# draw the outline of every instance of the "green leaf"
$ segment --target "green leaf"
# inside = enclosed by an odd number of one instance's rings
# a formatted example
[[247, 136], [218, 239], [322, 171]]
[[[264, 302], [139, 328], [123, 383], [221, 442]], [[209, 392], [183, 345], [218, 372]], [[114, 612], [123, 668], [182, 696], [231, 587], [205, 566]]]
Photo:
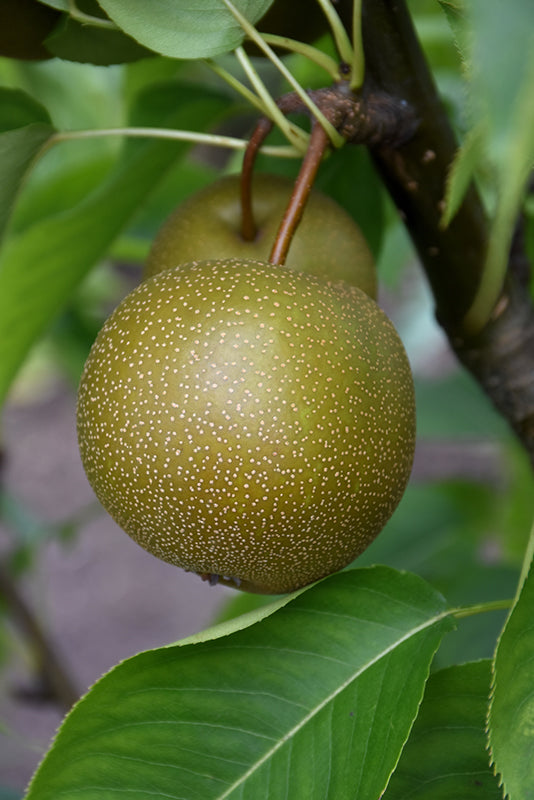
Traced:
[[[150, 4], [142, 0], [100, 0], [100, 4], [110, 17], [123, 30], [143, 45], [161, 54], [177, 58], [205, 58], [231, 51], [241, 44], [245, 35], [239, 24], [221, 0], [151, 0]], [[253, 24], [263, 16], [273, 0], [234, 0], [234, 5]]]
[[479, 149], [492, 166], [494, 174], [493, 185], [495, 199], [485, 268], [479, 291], [465, 322], [476, 330], [485, 323], [501, 290], [503, 277], [507, 266], [509, 249], [529, 174], [534, 158], [534, 104], [532, 100], [532, 86], [534, 79], [534, 4], [523, 0], [509, 0], [506, 5], [506, 13], [502, 13], [502, 4], [497, 0], [467, 0], [466, 6], [468, 23], [470, 94], [474, 126], [481, 126], [485, 134], [483, 144]]
[[[30, 348], [64, 306], [73, 291], [94, 263], [104, 255], [114, 240], [173, 162], [187, 151], [189, 145], [181, 142], [139, 141], [130, 143], [115, 168], [104, 182], [73, 208], [42, 220], [7, 240], [0, 256], [0, 402], [4, 399], [13, 378]], [[227, 100], [219, 94], [189, 87], [177, 87], [172, 108], [177, 110], [167, 114], [164, 124], [190, 129], [207, 126], [227, 106]]]
[[216, 618], [217, 622], [225, 622], [263, 608], [269, 603], [269, 597], [264, 595], [260, 595], [242, 592], [235, 592], [232, 596], [228, 597], [222, 605], [220, 610]]
[[465, 19], [466, 11], [466, 4], [469, 0], [438, 0], [453, 32], [456, 44], [464, 61], [466, 60], [468, 48], [468, 37], [466, 31]]
[[29, 95], [18, 89], [13, 89], [0, 87], [0, 132], [8, 131], [25, 127], [35, 123], [40, 123], [50, 125], [51, 120], [46, 108]]
[[120, 30], [106, 29], [91, 26], [68, 17], [66, 17], [63, 23], [55, 29], [52, 35], [47, 38], [46, 47], [52, 54], [60, 58], [72, 61], [89, 63], [97, 65], [106, 65], [124, 63], [154, 55], [153, 51], [147, 49]]
[[438, 0], [438, 1], [449, 21], [452, 26], [463, 16], [465, 5], [465, 0]]
[[489, 764], [489, 758], [485, 745], [485, 726], [491, 678], [491, 661], [486, 660], [454, 666], [437, 672], [429, 678], [418, 716], [383, 800], [461, 800], [502, 800], [502, 792]]
[[48, 113], [44, 107], [28, 95], [20, 90], [0, 87], [0, 174], [3, 178], [0, 182], [0, 240], [3, 235], [23, 180], [38, 153], [54, 131], [51, 125]]
[[534, 606], [534, 571], [533, 566], [534, 528], [523, 572], [524, 577], [513, 608], [506, 623], [495, 654], [493, 692], [488, 725], [488, 738], [495, 769], [501, 776], [504, 789], [511, 800], [526, 800], [534, 797], [534, 628], [532, 622], [532, 610]]
[[68, 13], [69, 11], [69, 0], [38, 0], [43, 4], [61, 11]]
[[[509, 0], [506, 5], [506, 13], [502, 14], [502, 6], [499, 0], [467, 0], [466, 8], [470, 29], [470, 60], [472, 72], [473, 105], [478, 115], [488, 121], [493, 150], [499, 152], [501, 145], [506, 151], [510, 146], [510, 141], [517, 133], [515, 126], [518, 100], [526, 87], [532, 61], [532, 46], [534, 42], [534, 5], [524, 0]], [[531, 150], [534, 146], [531, 137], [529, 145]]]
[[[33, 98], [38, 98], [40, 103], [45, 105], [56, 128], [60, 130], [74, 130], [125, 124], [122, 68], [96, 68], [92, 65], [78, 64], [57, 59], [51, 59], [41, 63], [21, 62], [9, 65], [12, 69], [16, 66], [16, 78]], [[117, 150], [117, 140], [111, 141], [98, 140], [87, 144], [96, 149]], [[76, 144], [66, 148], [66, 159], [69, 160], [72, 151], [77, 149]]]
[[42, 800], [68, 795], [79, 800], [168, 797], [186, 800], [214, 798], [320, 800], [358, 797], [379, 800], [417, 712], [431, 660], [440, 639], [451, 624], [440, 595], [418, 577], [382, 567], [342, 572], [313, 586], [258, 623], [230, 635], [197, 644], [170, 647], [139, 654], [108, 673], [72, 711], [30, 786], [27, 800]]
[[0, 240], [3, 235], [21, 185], [33, 162], [39, 152], [54, 131], [50, 125], [35, 123], [21, 129], [8, 131], [0, 134], [0, 173], [2, 177], [0, 184]]
[[112, 154], [93, 152], [91, 148], [86, 148], [84, 143], [79, 149], [84, 158], [56, 159], [52, 165], [47, 158], [46, 169], [36, 177], [36, 170], [31, 175], [32, 180], [24, 185], [24, 190], [19, 196], [10, 221], [10, 233], [17, 233], [32, 226], [36, 221], [71, 209], [102, 182], [112, 169], [116, 159]]
[[448, 176], [445, 200], [445, 209], [442, 220], [443, 226], [448, 226], [457, 212], [470, 185], [475, 177], [476, 170], [481, 161], [484, 154], [483, 144], [484, 140], [483, 136], [484, 132], [481, 125], [469, 131], [457, 153]]

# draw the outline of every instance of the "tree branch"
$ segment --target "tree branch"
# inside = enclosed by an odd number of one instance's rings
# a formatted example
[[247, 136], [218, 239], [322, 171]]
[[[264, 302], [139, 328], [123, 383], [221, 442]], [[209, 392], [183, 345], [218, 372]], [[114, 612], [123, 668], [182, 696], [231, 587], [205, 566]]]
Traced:
[[[414, 110], [419, 123], [415, 136], [398, 147], [369, 147], [376, 165], [404, 221], [418, 252], [435, 298], [437, 319], [446, 331], [452, 347], [460, 360], [471, 372], [518, 435], [534, 464], [534, 312], [527, 288], [514, 269], [509, 270], [501, 296], [486, 327], [475, 335], [464, 328], [463, 320], [474, 298], [483, 270], [488, 237], [488, 222], [480, 198], [473, 187], [469, 190], [459, 211], [447, 229], [440, 228], [446, 180], [457, 146], [451, 126], [439, 97], [404, 0], [363, 0], [363, 36], [366, 64], [366, 92], [380, 90], [408, 103]], [[350, 3], [341, 0], [339, 11], [350, 30]]]
[[79, 693], [73, 685], [52, 645], [45, 634], [33, 613], [20, 593], [16, 584], [12, 578], [8, 569], [0, 563], [0, 599], [4, 600], [10, 613], [28, 640], [35, 655], [38, 667], [38, 676], [43, 684], [43, 693], [52, 698], [66, 711], [70, 709], [79, 697]]

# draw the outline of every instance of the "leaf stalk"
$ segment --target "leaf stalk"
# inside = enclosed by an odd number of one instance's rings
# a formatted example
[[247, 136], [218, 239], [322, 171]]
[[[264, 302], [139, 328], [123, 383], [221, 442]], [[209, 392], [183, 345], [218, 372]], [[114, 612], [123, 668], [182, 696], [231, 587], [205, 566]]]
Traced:
[[483, 613], [488, 613], [497, 611], [508, 610], [513, 606], [513, 599], [502, 599], [498, 600], [490, 601], [475, 604], [470, 606], [456, 608], [449, 610], [448, 614], [457, 619], [461, 619], [477, 615]]
[[[118, 136], [130, 138], [155, 138], [178, 141], [186, 141], [196, 144], [208, 145], [236, 150], [245, 150], [248, 144], [247, 140], [223, 135], [202, 133], [194, 131], [188, 131], [146, 127], [117, 127], [119, 128], [93, 129], [58, 132], [52, 135], [45, 145], [46, 149], [61, 142], [113, 136]], [[284, 145], [263, 146], [261, 150], [265, 155], [289, 158], [297, 158], [302, 155], [295, 147]]]

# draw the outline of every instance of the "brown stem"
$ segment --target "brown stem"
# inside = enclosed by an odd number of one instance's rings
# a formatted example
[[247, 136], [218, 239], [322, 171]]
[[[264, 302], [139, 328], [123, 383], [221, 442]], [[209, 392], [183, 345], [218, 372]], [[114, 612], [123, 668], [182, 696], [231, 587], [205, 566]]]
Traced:
[[[254, 218], [252, 199], [252, 182], [254, 166], [259, 150], [273, 127], [273, 122], [267, 117], [261, 117], [258, 121], [249, 141], [244, 154], [241, 175], [241, 236], [246, 241], [253, 241], [258, 233]], [[301, 110], [302, 102], [294, 92], [281, 96], [277, 101], [277, 105], [284, 114], [288, 114], [294, 111]]]
[[325, 152], [329, 145], [328, 135], [318, 122], [313, 122], [309, 145], [303, 160], [299, 174], [295, 182], [294, 189], [277, 234], [270, 256], [270, 262], [277, 265], [284, 265], [292, 239], [300, 221], [308, 198], [312, 188], [319, 167]]
[[441, 225], [446, 182], [458, 145], [445, 109], [439, 96], [404, 0], [365, 0], [363, 6], [363, 31], [368, 82], [403, 100], [414, 109], [419, 122], [415, 135], [398, 148], [378, 147], [372, 148], [373, 157], [409, 231], [434, 292], [437, 318], [448, 331], [463, 332], [463, 320], [473, 301], [483, 269], [488, 235], [487, 218], [479, 197], [474, 188], [470, 189], [459, 212], [445, 230]]
[[258, 152], [265, 139], [272, 129], [273, 125], [272, 121], [266, 117], [259, 118], [259, 120], [250, 138], [244, 154], [242, 167], [240, 184], [241, 190], [241, 235], [244, 240], [249, 242], [254, 240], [257, 234], [257, 229], [254, 217], [252, 203], [252, 179], [254, 166]]
[[36, 656], [40, 673], [51, 695], [64, 710], [69, 710], [79, 697], [79, 693], [72, 683], [52, 645], [26, 602], [20, 593], [16, 584], [7, 569], [0, 563], [0, 598], [3, 598], [13, 618], [29, 641]]

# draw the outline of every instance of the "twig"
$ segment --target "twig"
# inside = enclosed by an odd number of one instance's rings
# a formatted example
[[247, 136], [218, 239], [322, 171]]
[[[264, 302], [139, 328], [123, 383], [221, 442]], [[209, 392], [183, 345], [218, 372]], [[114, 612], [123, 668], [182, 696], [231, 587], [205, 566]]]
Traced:
[[79, 694], [62, 664], [55, 650], [32, 611], [20, 592], [8, 569], [0, 563], [0, 598], [3, 598], [11, 615], [29, 642], [37, 660], [39, 673], [51, 695], [64, 710], [69, 710], [79, 697]]

